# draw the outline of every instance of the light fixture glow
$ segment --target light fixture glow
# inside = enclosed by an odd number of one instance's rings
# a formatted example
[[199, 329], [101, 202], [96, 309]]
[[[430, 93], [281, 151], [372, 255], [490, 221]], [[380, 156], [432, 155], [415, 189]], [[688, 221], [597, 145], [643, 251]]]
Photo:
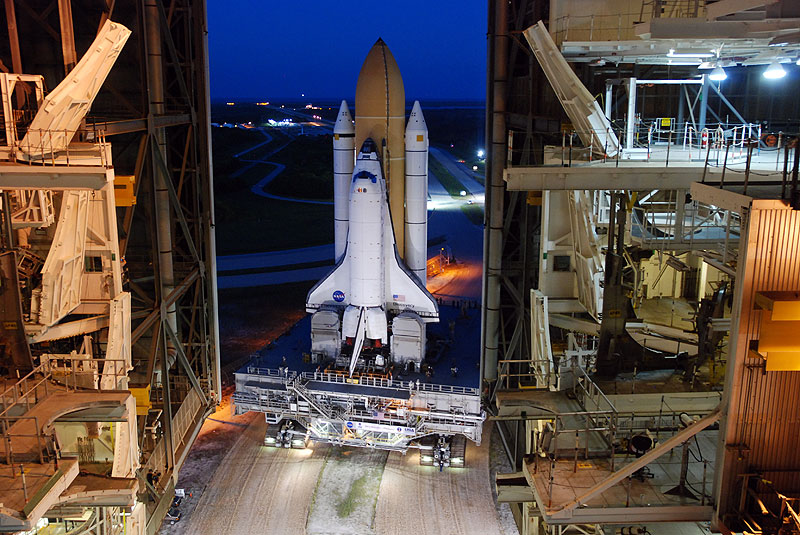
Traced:
[[716, 56], [712, 53], [693, 52], [681, 53], [675, 52], [675, 49], [670, 49], [669, 54], [668, 52], [667, 57], [674, 58], [711, 58]]
[[721, 66], [716, 66], [709, 75], [709, 79], [713, 81], [721, 81], [726, 79], [727, 75], [724, 70]]
[[777, 60], [771, 62], [765, 71], [764, 70], [763, 76], [768, 79], [778, 79], [783, 78], [786, 74], [785, 70]]
[[796, 65], [800, 66], [800, 59], [799, 57], [796, 61]]

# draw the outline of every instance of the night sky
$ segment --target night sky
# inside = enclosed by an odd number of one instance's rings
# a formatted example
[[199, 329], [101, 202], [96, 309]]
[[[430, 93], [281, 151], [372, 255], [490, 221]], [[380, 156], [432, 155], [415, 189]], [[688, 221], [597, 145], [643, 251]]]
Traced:
[[377, 39], [381, 36], [394, 54], [403, 75], [407, 99], [485, 99], [486, 41], [486, 4], [478, 0], [381, 0], [370, 2], [347, 0], [208, 0], [211, 93], [213, 99], [300, 99], [347, 98], [352, 104], [358, 73], [366, 54]]

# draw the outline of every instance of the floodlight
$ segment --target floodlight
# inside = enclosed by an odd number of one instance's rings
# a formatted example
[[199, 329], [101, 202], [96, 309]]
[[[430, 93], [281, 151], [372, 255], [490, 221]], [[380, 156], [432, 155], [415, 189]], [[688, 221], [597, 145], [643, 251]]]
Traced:
[[783, 78], [786, 74], [785, 70], [777, 60], [770, 63], [767, 69], [763, 72], [763, 76], [768, 79], [778, 79]]
[[722, 67], [718, 65], [713, 70], [709, 75], [709, 79], [715, 81], [721, 81], [726, 79], [727, 75]]

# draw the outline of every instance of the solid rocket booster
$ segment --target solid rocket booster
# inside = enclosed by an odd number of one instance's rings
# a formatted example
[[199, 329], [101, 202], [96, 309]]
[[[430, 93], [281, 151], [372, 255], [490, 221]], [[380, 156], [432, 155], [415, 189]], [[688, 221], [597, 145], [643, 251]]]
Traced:
[[391, 215], [398, 251], [402, 259], [405, 252], [404, 226], [405, 176], [404, 162], [405, 95], [402, 77], [398, 66], [392, 54], [382, 39], [378, 39], [365, 59], [358, 77], [356, 92], [356, 107], [355, 146], [360, 149], [366, 139], [372, 138], [377, 146], [377, 152], [383, 164], [387, 185]]
[[428, 154], [429, 144], [428, 131], [419, 102], [415, 101], [408, 122], [405, 134], [405, 174], [406, 204], [405, 231], [406, 235], [405, 246], [405, 261], [410, 270], [414, 273], [424, 286], [427, 282], [427, 208], [428, 186]]
[[347, 103], [343, 100], [341, 104], [333, 132], [334, 202], [335, 238], [335, 260], [339, 261], [344, 253], [347, 243], [350, 184], [354, 166], [355, 152], [355, 130], [350, 112]]

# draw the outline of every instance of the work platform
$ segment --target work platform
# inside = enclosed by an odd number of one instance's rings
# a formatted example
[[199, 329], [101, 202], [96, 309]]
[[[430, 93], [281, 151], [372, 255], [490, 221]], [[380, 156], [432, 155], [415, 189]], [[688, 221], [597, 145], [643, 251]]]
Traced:
[[[666, 454], [657, 460], [647, 465], [647, 472], [639, 476], [628, 477], [585, 500], [579, 499], [593, 488], [607, 480], [614, 472], [608, 460], [591, 459], [576, 463], [568, 460], [551, 461], [535, 457], [523, 463], [523, 472], [547, 523], [629, 523], [663, 521], [709, 521], [713, 510], [708, 499], [713, 479], [713, 462], [690, 463], [688, 476], [690, 483], [686, 490], [696, 497], [668, 493], [679, 485], [681, 466], [681, 454]], [[711, 431], [698, 437], [698, 445], [703, 457], [712, 460], [716, 445], [716, 432]], [[617, 455], [614, 461], [616, 470], [620, 470], [637, 459], [632, 455]], [[562, 511], [577, 500], [581, 502], [567, 513]]]
[[[690, 160], [680, 157], [681, 149], [676, 147], [668, 159], [664, 148], [643, 160], [627, 160], [615, 158], [599, 158], [592, 161], [565, 160], [545, 166], [529, 167], [525, 166], [509, 167], [503, 171], [508, 190], [528, 191], [541, 190], [632, 190], [636, 191], [662, 189], [690, 189], [693, 182], [701, 182], [714, 186], [722, 184], [741, 187], [747, 179], [749, 185], [756, 187], [771, 186], [780, 186], [784, 178], [784, 154], [777, 151], [767, 151], [752, 156], [749, 171], [746, 160], [739, 158], [717, 162], [718, 156], [724, 158], [724, 149], [712, 149], [708, 166], [704, 158]], [[687, 152], [697, 154], [696, 150]]]
[[301, 320], [286, 333], [261, 351], [244, 367], [236, 372], [236, 391], [233, 396], [238, 414], [250, 411], [263, 412], [271, 424], [287, 418], [299, 421], [307, 427], [311, 440], [337, 444], [403, 451], [419, 439], [430, 434], [463, 435], [480, 445], [483, 416], [479, 389], [478, 356], [479, 310], [440, 307], [441, 323], [429, 325], [429, 345], [434, 346], [428, 360], [430, 373], [405, 372], [385, 375], [356, 373], [351, 376], [345, 371], [322, 368], [310, 360], [310, 316]]
[[[549, 524], [628, 523], [674, 520], [693, 521], [709, 520], [712, 511], [708, 497], [711, 492], [718, 431], [708, 428], [715, 420], [721, 397], [719, 392], [689, 392], [604, 395], [591, 389], [592, 382], [583, 396], [580, 389], [559, 392], [538, 390], [497, 392], [498, 413], [494, 420], [523, 421], [535, 453], [525, 456], [521, 472], [498, 475], [496, 481], [499, 502], [536, 502], [542, 518]], [[632, 444], [643, 437], [650, 445], [638, 451]], [[653, 457], [644, 464], [637, 465], [648, 455]], [[701, 423], [692, 434], [693, 422]]]
[[[129, 448], [119, 448], [113, 452], [114, 461], [106, 463], [103, 472], [118, 473], [125, 477], [111, 477], [98, 473], [92, 474], [75, 458], [63, 453], [62, 437], [55, 425], [67, 423], [114, 423], [118, 425], [116, 440], [135, 435], [135, 427], [128, 428], [135, 419], [135, 401], [128, 390], [102, 390], [78, 388], [70, 385], [88, 382], [73, 366], [71, 375], [62, 374], [59, 381], [53, 378], [60, 371], [48, 361], [14, 384], [5, 380], [0, 394], [1, 418], [4, 439], [0, 444], [0, 483], [0, 531], [30, 530], [51, 508], [66, 505], [89, 507], [104, 506], [131, 507], [135, 505], [138, 483], [132, 471], [139, 460], [130, 456]], [[96, 371], [87, 371], [90, 376], [95, 377]]]

